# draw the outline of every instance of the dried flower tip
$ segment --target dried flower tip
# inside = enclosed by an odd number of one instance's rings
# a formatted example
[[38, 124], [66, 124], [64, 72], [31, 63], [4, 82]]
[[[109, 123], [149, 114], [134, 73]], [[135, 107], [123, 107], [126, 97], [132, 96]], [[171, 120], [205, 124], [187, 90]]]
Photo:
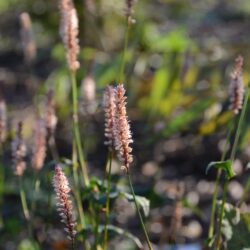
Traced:
[[34, 131], [34, 142], [32, 158], [32, 167], [34, 170], [39, 171], [42, 167], [43, 166], [46, 155], [46, 129], [44, 120], [40, 118], [38, 118], [36, 122], [36, 125]]
[[6, 135], [7, 119], [7, 114], [5, 101], [2, 99], [0, 99], [0, 143], [3, 143], [5, 141]]
[[50, 89], [47, 94], [46, 106], [45, 121], [47, 132], [47, 136], [50, 137], [53, 135], [57, 124], [57, 117], [55, 113], [54, 97], [54, 93], [52, 89]]
[[34, 39], [31, 20], [29, 14], [24, 12], [20, 16], [21, 32], [20, 30], [22, 44], [24, 55], [26, 62], [30, 63], [35, 57], [36, 55], [36, 45]]
[[238, 114], [240, 109], [242, 108], [242, 106], [244, 95], [244, 88], [242, 74], [243, 61], [243, 57], [242, 56], [238, 56], [235, 60], [235, 63], [234, 68], [231, 74], [231, 80], [229, 88], [230, 102], [231, 102], [230, 106], [230, 110], [231, 110], [235, 113], [233, 114]]
[[131, 25], [135, 23], [135, 18], [134, 20], [132, 16], [133, 12], [133, 9], [135, 1], [136, 0], [126, 0], [126, 8], [125, 12], [128, 20], [128, 24]]
[[114, 147], [115, 143], [115, 99], [115, 89], [111, 86], [107, 86], [105, 92], [104, 91], [103, 103], [105, 115], [105, 136], [107, 139], [105, 142], [105, 144], [111, 147]]
[[127, 117], [126, 110], [126, 103], [125, 90], [122, 84], [119, 84], [115, 90], [115, 103], [116, 107], [114, 129], [115, 127], [115, 148], [118, 152], [118, 156], [123, 165], [121, 169], [128, 171], [130, 163], [134, 160], [131, 154], [132, 150], [132, 148], [128, 145], [133, 142], [131, 134], [130, 127]]
[[14, 174], [17, 176], [22, 176], [24, 171], [26, 167], [25, 159], [27, 150], [26, 151], [26, 146], [23, 140], [22, 135], [22, 122], [19, 122], [17, 126], [16, 135], [11, 145], [12, 147], [12, 155]]
[[61, 217], [61, 221], [66, 225], [65, 231], [67, 232], [69, 238], [73, 243], [76, 233], [75, 229], [75, 225], [72, 210], [73, 212], [73, 207], [71, 202], [69, 198], [69, 194], [70, 190], [69, 183], [60, 166], [58, 164], [55, 168], [55, 171], [53, 179], [53, 186], [56, 194], [57, 202], [57, 210], [58, 210]]
[[66, 57], [69, 69], [74, 72], [80, 67], [79, 63], [77, 59], [80, 49], [79, 50], [78, 37], [78, 29], [79, 31], [77, 13], [73, 3], [72, 0], [60, 0], [59, 8], [60, 8], [61, 17], [60, 32], [64, 45], [66, 52]]

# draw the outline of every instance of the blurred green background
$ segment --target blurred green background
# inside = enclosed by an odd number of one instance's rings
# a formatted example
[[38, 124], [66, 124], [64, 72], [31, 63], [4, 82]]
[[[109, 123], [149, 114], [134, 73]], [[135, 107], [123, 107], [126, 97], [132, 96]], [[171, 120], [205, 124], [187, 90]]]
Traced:
[[[136, 21], [130, 29], [125, 71], [125, 83], [128, 99], [128, 113], [135, 142], [134, 147], [135, 162], [133, 168], [138, 193], [151, 199], [151, 214], [148, 222], [152, 239], [155, 244], [165, 244], [175, 197], [179, 184], [184, 184], [183, 205], [183, 223], [178, 238], [180, 242], [201, 242], [206, 238], [215, 171], [205, 175], [205, 168], [210, 161], [219, 159], [221, 146], [225, 137], [225, 129], [232, 118], [228, 108], [228, 89], [230, 72], [236, 56], [240, 53], [245, 58], [244, 71], [244, 78], [246, 86], [249, 78], [250, 18], [250, 0], [153, 0], [139, 0], [135, 3], [133, 16]], [[7, 102], [9, 117], [9, 127], [12, 133], [18, 120], [23, 120], [26, 140], [31, 145], [33, 121], [36, 111], [33, 103], [42, 103], [47, 90], [51, 87], [55, 90], [56, 107], [59, 120], [56, 135], [56, 141], [61, 156], [70, 158], [71, 144], [70, 85], [63, 47], [59, 33], [59, 14], [57, 1], [29, 0], [0, 0], [0, 92]], [[79, 90], [81, 131], [87, 158], [91, 173], [102, 178], [107, 149], [104, 147], [102, 99], [103, 90], [106, 85], [118, 83], [126, 30], [125, 1], [117, 0], [76, 0], [75, 4], [79, 15], [80, 68], [77, 73]], [[15, 198], [16, 194], [14, 179], [9, 168], [6, 177], [9, 185], [5, 191], [4, 213], [7, 220], [0, 237], [0, 249], [16, 249], [19, 244], [25, 235], [20, 220], [14, 216], [17, 211]], [[235, 203], [240, 199], [246, 178], [243, 174], [250, 157], [249, 145], [250, 133], [248, 122], [250, 117], [248, 114], [244, 127], [241, 146], [242, 150], [236, 165], [240, 174], [231, 184], [229, 195], [230, 200]], [[28, 12], [31, 18], [34, 39], [37, 50], [36, 58], [29, 64], [24, 59], [20, 33], [20, 22], [19, 17], [22, 12]], [[37, 214], [37, 229], [41, 235], [40, 240], [46, 249], [64, 249], [49, 243], [54, 240], [44, 238], [43, 225], [47, 225], [46, 214]], [[130, 217], [124, 215], [125, 219], [117, 222], [137, 232], [138, 228], [131, 221]], [[10, 163], [10, 148], [7, 147], [4, 162], [7, 167]], [[123, 179], [118, 167], [114, 175], [117, 174], [121, 183]], [[89, 74], [94, 81], [86, 85], [86, 78]], [[87, 90], [91, 92], [90, 97], [85, 95]], [[50, 227], [53, 233], [53, 224], [49, 223]], [[51, 160], [48, 154], [47, 163]]]

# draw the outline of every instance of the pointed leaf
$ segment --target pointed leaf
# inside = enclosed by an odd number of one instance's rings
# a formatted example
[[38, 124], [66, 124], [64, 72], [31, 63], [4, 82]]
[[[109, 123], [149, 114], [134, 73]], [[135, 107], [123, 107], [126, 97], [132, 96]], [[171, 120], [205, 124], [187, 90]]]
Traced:
[[206, 174], [207, 174], [210, 168], [214, 167], [218, 169], [222, 169], [226, 174], [226, 178], [229, 179], [233, 178], [235, 175], [235, 174], [232, 168], [232, 164], [230, 160], [226, 160], [228, 161], [220, 161], [214, 162], [210, 162], [206, 169]]

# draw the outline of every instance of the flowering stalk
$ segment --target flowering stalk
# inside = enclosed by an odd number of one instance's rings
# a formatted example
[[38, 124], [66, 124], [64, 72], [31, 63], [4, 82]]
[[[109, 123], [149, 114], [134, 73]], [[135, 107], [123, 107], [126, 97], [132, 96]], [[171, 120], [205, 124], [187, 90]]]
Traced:
[[[215, 184], [215, 187], [213, 195], [212, 204], [212, 208], [211, 212], [209, 228], [208, 233], [208, 242], [209, 240], [208, 246], [211, 246], [214, 233], [214, 222], [215, 218], [216, 202], [218, 194], [219, 184], [219, 182], [221, 174], [221, 170], [218, 170], [217, 172]], [[227, 135], [226, 140], [226, 142], [224, 146], [222, 155], [220, 161], [224, 161], [226, 158], [226, 154], [228, 150], [229, 141], [233, 131], [233, 127], [232, 124], [230, 124]]]
[[[231, 79], [229, 87], [230, 104], [229, 108], [232, 112], [236, 116], [242, 107], [242, 103], [244, 95], [244, 89], [242, 75], [243, 58], [239, 55], [235, 60], [235, 62], [233, 70], [231, 73], [230, 77]], [[213, 196], [212, 207], [208, 236], [209, 241], [213, 238], [214, 230], [215, 209], [216, 207], [216, 200], [218, 193], [219, 181], [221, 174], [221, 170], [218, 170], [217, 173], [215, 184], [215, 188]], [[233, 130], [233, 126], [231, 125], [230, 124], [228, 132], [225, 146], [222, 154], [221, 161], [224, 161], [226, 156], [228, 146], [231, 135]]]
[[[249, 97], [250, 91], [248, 85], [248, 88], [246, 92], [242, 110], [240, 116], [237, 128], [235, 137], [230, 156], [230, 160], [232, 164], [234, 160], [235, 159], [236, 151], [238, 144], [240, 135], [242, 128], [242, 126], [246, 112], [247, 108], [247, 105]], [[221, 208], [220, 213], [218, 231], [216, 241], [215, 249], [218, 250], [220, 249], [221, 240], [221, 236], [222, 222], [224, 215], [224, 211], [227, 193], [229, 181], [229, 179], [226, 179], [224, 184], [223, 191], [223, 196]]]
[[106, 177], [108, 186], [107, 189], [107, 196], [105, 214], [105, 225], [104, 234], [103, 249], [105, 250], [107, 249], [108, 235], [108, 227], [110, 208], [110, 201], [111, 179], [111, 170], [112, 166], [113, 150], [115, 142], [115, 127], [114, 129], [115, 123], [115, 90], [112, 86], [108, 86], [105, 91], [104, 96], [104, 101], [103, 101], [105, 116], [105, 136], [107, 140], [105, 141], [105, 145], [109, 146], [108, 158], [106, 170]]
[[131, 134], [130, 127], [127, 117], [126, 108], [126, 103], [125, 90], [122, 84], [117, 86], [115, 90], [115, 108], [116, 106], [115, 119], [114, 127], [115, 135], [115, 148], [118, 154], [118, 158], [122, 163], [122, 169], [126, 172], [133, 197], [134, 201], [140, 221], [149, 249], [151, 250], [153, 249], [150, 242], [143, 220], [138, 203], [136, 199], [131, 179], [129, 168], [131, 163], [132, 163], [133, 159], [131, 152], [133, 151], [129, 144], [133, 142]]
[[[63, 41], [66, 53], [66, 57], [68, 65], [70, 72], [72, 92], [73, 114], [73, 120], [74, 140], [76, 144], [76, 147], [82, 171], [84, 181], [85, 185], [89, 185], [89, 180], [86, 166], [83, 154], [83, 150], [81, 141], [80, 136], [79, 124], [78, 120], [78, 98], [76, 78], [76, 72], [80, 65], [77, 59], [80, 50], [78, 42], [78, 20], [77, 13], [72, 0], [60, 0], [59, 6], [61, 17], [60, 33]], [[76, 161], [73, 165], [77, 166]]]
[[128, 172], [130, 164], [132, 163], [133, 159], [132, 154], [131, 156], [132, 149], [129, 145], [133, 142], [129, 123], [127, 118], [126, 109], [126, 103], [125, 90], [122, 84], [117, 86], [115, 90], [115, 102], [116, 106], [115, 123], [114, 129], [115, 137], [115, 149], [117, 150], [119, 159], [122, 163], [122, 170], [124, 170]]
[[55, 171], [53, 179], [53, 186], [56, 194], [57, 202], [57, 209], [60, 215], [61, 219], [61, 220], [65, 225], [65, 231], [67, 232], [69, 240], [71, 241], [72, 249], [75, 249], [74, 245], [76, 232], [75, 229], [75, 223], [73, 217], [73, 208], [72, 203], [69, 197], [69, 192], [71, 191], [69, 185], [68, 181], [61, 168], [58, 164], [55, 168]]

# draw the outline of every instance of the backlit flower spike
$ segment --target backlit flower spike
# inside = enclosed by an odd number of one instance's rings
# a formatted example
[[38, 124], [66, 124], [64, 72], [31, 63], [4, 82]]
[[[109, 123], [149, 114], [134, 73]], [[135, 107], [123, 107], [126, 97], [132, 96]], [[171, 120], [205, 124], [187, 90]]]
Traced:
[[235, 115], [239, 113], [239, 112], [242, 107], [243, 100], [244, 96], [244, 89], [242, 73], [243, 61], [243, 57], [239, 55], [235, 60], [233, 71], [232, 71], [230, 76], [231, 80], [229, 88], [230, 102], [230, 110], [232, 110]]
[[66, 57], [69, 69], [74, 72], [78, 69], [80, 65], [77, 59], [80, 50], [79, 45], [79, 41], [78, 37], [79, 29], [77, 13], [72, 0], [60, 0], [59, 5], [60, 13], [61, 15], [60, 34], [62, 38], [66, 52]]
[[74, 218], [73, 217], [73, 208], [72, 203], [69, 196], [71, 189], [70, 189], [68, 180], [59, 165], [56, 165], [53, 180], [53, 185], [56, 196], [57, 201], [56, 206], [57, 204], [57, 209], [61, 218], [61, 222], [62, 222], [66, 225], [65, 230], [67, 233], [69, 238], [72, 242], [74, 244], [75, 235], [76, 235]]
[[130, 125], [128, 121], [126, 109], [126, 99], [124, 86], [121, 84], [116, 87], [115, 92], [115, 103], [116, 107], [115, 116], [115, 149], [117, 150], [119, 159], [122, 163], [122, 169], [128, 172], [130, 164], [132, 163], [133, 159], [133, 157], [131, 153], [133, 149], [129, 146], [133, 141], [130, 129]]

